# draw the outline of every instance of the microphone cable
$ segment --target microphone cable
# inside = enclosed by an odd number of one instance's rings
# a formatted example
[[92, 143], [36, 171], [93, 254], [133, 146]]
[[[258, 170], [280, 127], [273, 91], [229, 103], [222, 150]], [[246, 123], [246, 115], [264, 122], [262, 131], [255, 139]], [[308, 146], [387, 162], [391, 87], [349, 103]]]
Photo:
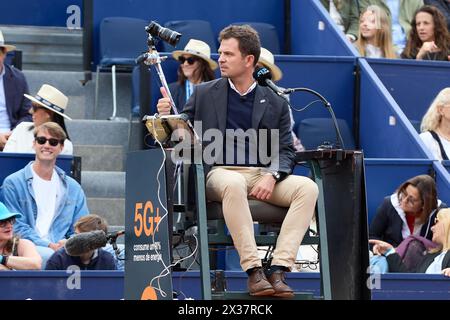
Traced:
[[291, 109], [295, 111], [303, 111], [308, 107], [313, 104], [319, 101], [323, 103], [323, 104], [327, 109], [330, 112], [333, 123], [335, 128], [337, 139], [336, 144], [337, 142], [337, 148], [339, 149], [340, 148], [345, 149], [345, 147], [341, 133], [337, 122], [336, 117], [330, 103], [319, 93], [317, 91], [307, 88], [300, 87], [296, 88], [290, 88], [283, 90], [282, 94], [288, 94], [301, 91], [302, 92], [307, 92], [314, 95], [320, 99], [316, 100], [308, 104], [306, 107], [299, 110], [293, 108], [289, 101], [287, 101], [288, 104]]
[[[170, 274], [170, 269], [179, 263], [190, 258], [195, 255], [198, 249], [198, 240], [194, 233], [193, 233], [196, 243], [195, 248], [191, 254], [179, 260], [172, 264], [166, 265], [163, 259], [160, 260], [164, 267], [160, 274], [152, 278], [149, 285], [160, 293], [162, 297], [166, 297], [167, 294], [161, 287], [160, 279]], [[164, 214], [158, 222], [155, 228], [153, 233], [152, 238], [153, 243], [155, 243], [155, 235], [161, 221], [167, 217], [168, 213], [167, 209], [162, 202], [160, 194], [161, 190], [161, 186], [160, 175], [161, 173], [167, 158], [164, 148], [159, 140], [155, 139], [159, 146], [163, 154], [163, 159], [157, 174], [157, 184], [158, 186], [157, 191], [158, 201], [160, 205], [164, 209]], [[153, 287], [152, 283], [156, 280], [157, 282], [157, 287]], [[155, 251], [157, 255], [161, 255], [158, 250], [155, 246]], [[153, 127], [155, 127], [154, 124], [154, 118], [153, 121]], [[172, 233], [169, 231], [170, 235]]]

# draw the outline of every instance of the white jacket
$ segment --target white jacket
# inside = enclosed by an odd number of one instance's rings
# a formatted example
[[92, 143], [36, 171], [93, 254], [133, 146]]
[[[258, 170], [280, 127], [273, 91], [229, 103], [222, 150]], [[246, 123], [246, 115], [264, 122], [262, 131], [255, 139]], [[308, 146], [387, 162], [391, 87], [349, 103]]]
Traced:
[[[32, 122], [21, 122], [13, 131], [6, 144], [4, 148], [3, 152], [16, 153], [35, 153], [33, 146], [34, 137], [32, 128], [35, 124]], [[64, 143], [64, 147], [61, 154], [68, 155], [73, 155], [73, 145], [70, 140], [66, 139]]]

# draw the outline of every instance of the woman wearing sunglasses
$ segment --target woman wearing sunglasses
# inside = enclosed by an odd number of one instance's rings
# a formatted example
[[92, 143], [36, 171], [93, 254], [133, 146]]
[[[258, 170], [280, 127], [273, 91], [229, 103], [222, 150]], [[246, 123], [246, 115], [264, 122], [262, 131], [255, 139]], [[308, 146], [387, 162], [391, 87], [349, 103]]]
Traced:
[[25, 239], [21, 239], [16, 235], [13, 234], [13, 226], [17, 217], [22, 216], [18, 213], [11, 213], [1, 201], [0, 204], [0, 271], [7, 270], [41, 270], [41, 258], [34, 244], [30, 241]]
[[[369, 232], [369, 239], [381, 240], [389, 244], [394, 247], [398, 247], [405, 239], [410, 240], [411, 236], [421, 240], [425, 245], [429, 245], [427, 240], [432, 240], [433, 234], [431, 231], [438, 210], [447, 206], [438, 199], [436, 187], [434, 179], [427, 175], [420, 175], [412, 178], [401, 184], [399, 188], [391, 195], [385, 198], [383, 202], [378, 209], [370, 225]], [[376, 255], [371, 258], [371, 265], [377, 265], [382, 273], [387, 271], [387, 264], [385, 258], [375, 252], [372, 252]], [[407, 254], [413, 258], [414, 254], [411, 251]], [[412, 250], [413, 246], [408, 248]]]
[[33, 132], [35, 128], [46, 122], [56, 122], [62, 127], [66, 134], [67, 138], [64, 143], [64, 147], [61, 154], [72, 155], [73, 153], [73, 146], [70, 140], [65, 124], [64, 118], [71, 120], [64, 112], [65, 112], [68, 102], [68, 98], [56, 88], [45, 83], [34, 97], [26, 94], [23, 95], [32, 101], [32, 108], [31, 110], [33, 122], [22, 122], [14, 129], [4, 148], [3, 152], [28, 153], [34, 153], [33, 145], [34, 137]]
[[208, 44], [199, 40], [191, 39], [187, 44], [183, 50], [178, 50], [173, 52], [172, 55], [180, 64], [178, 71], [178, 78], [177, 82], [169, 84], [169, 88], [175, 103], [178, 111], [182, 110], [186, 102], [192, 93], [195, 85], [215, 79], [214, 70], [218, 67], [217, 63], [210, 58], [210, 48]]
[[379, 240], [370, 240], [369, 242], [374, 245], [374, 251], [383, 256], [386, 257], [390, 272], [415, 273], [440, 274], [450, 277], [450, 209], [446, 208], [439, 211], [436, 216], [433, 227], [431, 227], [432, 234], [432, 241], [437, 244], [437, 247], [428, 251], [414, 267], [407, 267], [403, 262], [400, 256], [392, 245], [386, 242]]

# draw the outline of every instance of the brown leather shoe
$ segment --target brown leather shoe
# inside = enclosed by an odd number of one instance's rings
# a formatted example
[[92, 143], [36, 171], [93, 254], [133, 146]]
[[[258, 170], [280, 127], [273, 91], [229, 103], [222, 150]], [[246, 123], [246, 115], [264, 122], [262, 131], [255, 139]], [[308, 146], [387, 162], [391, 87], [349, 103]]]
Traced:
[[275, 291], [272, 286], [267, 279], [262, 268], [257, 268], [249, 275], [247, 283], [249, 294], [252, 296], [268, 296], [272, 295], [276, 292]]
[[281, 270], [276, 270], [278, 271], [274, 271], [269, 277], [268, 280], [272, 286], [275, 291], [274, 295], [273, 296], [285, 298], [291, 298], [295, 295], [293, 289], [288, 286], [285, 280], [285, 271]]

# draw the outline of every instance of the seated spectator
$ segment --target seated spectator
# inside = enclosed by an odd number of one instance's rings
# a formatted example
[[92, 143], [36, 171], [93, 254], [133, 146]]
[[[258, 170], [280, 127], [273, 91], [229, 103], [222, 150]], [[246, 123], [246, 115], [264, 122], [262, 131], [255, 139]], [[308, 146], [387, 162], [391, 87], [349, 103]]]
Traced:
[[450, 34], [446, 26], [445, 20], [441, 12], [433, 6], [424, 6], [418, 10], [412, 22], [412, 26], [407, 44], [405, 49], [400, 56], [405, 59], [428, 60], [432, 60], [449, 61], [450, 57]]
[[450, 160], [450, 87], [442, 89], [432, 103], [422, 120], [420, 137], [428, 148], [432, 153], [435, 159], [442, 160]]
[[360, 20], [359, 34], [356, 46], [361, 56], [372, 58], [387, 58], [392, 59], [396, 58], [395, 52], [392, 41], [390, 26], [387, 15], [380, 7], [373, 5], [367, 8], [361, 15]]
[[214, 71], [218, 66], [216, 62], [210, 58], [211, 51], [208, 44], [200, 40], [190, 39], [183, 50], [179, 50], [173, 51], [172, 56], [179, 61], [180, 65], [177, 72], [178, 74], [178, 78], [177, 82], [169, 84], [169, 89], [178, 110], [181, 111], [194, 90], [194, 85], [215, 79]]
[[[266, 67], [270, 71], [272, 75], [272, 79], [274, 82], [279, 81], [282, 77], [282, 72], [279, 68], [275, 63], [274, 56], [270, 51], [262, 47], [261, 46], [261, 51], [259, 59], [256, 67]], [[291, 121], [291, 131], [293, 139], [293, 144], [296, 151], [304, 151], [305, 149], [300, 140], [296, 135], [293, 130], [295, 124], [292, 112], [292, 109], [289, 108]], [[287, 96], [288, 100], [290, 98]]]
[[[80, 256], [72, 256], [68, 255], [64, 247], [57, 250], [47, 261], [45, 269], [48, 270], [65, 270], [71, 266], [76, 265], [82, 270], [116, 270], [116, 263], [112, 253], [102, 249], [91, 250]], [[107, 225], [106, 221], [97, 215], [93, 214], [90, 214], [80, 218], [74, 225], [75, 233], [76, 234], [98, 230], [101, 230], [107, 233]]]
[[13, 234], [13, 226], [16, 220], [16, 218], [22, 216], [18, 213], [11, 213], [1, 201], [0, 203], [0, 271], [5, 270], [26, 270], [41, 269], [41, 258], [34, 244], [30, 241], [25, 239], [21, 239], [16, 235]]
[[434, 243], [438, 244], [437, 248], [428, 251], [416, 265], [408, 268], [402, 261], [400, 254], [396, 253], [396, 249], [389, 243], [379, 240], [369, 240], [370, 244], [374, 244], [374, 252], [385, 257], [389, 266], [389, 272], [413, 273], [442, 274], [450, 278], [450, 209], [442, 209], [438, 212], [431, 230], [433, 235], [432, 239]]
[[369, 5], [376, 5], [385, 11], [388, 16], [391, 27], [393, 43], [395, 47], [396, 56], [400, 56], [405, 47], [409, 33], [411, 29], [411, 24], [416, 11], [423, 6], [423, 0], [360, 0], [360, 7], [363, 13]]
[[33, 122], [21, 122], [12, 132], [4, 148], [3, 152], [28, 153], [34, 153], [33, 144], [34, 138], [33, 133], [34, 129], [43, 123], [51, 121], [59, 124], [63, 129], [66, 135], [66, 139], [64, 142], [64, 148], [61, 154], [73, 155], [73, 147], [72, 143], [69, 139], [68, 133], [65, 125], [64, 118], [71, 120], [64, 112], [67, 106], [68, 98], [58, 90], [50, 85], [44, 84], [37, 93], [35, 97], [25, 94], [24, 95], [26, 98], [32, 101], [32, 109], [30, 109]]
[[33, 147], [36, 152], [35, 161], [30, 162], [26, 167], [8, 176], [3, 182], [2, 189], [5, 204], [12, 212], [21, 212], [22, 216], [16, 222], [14, 231], [24, 238], [32, 241], [36, 246], [43, 260], [44, 267], [47, 260], [54, 252], [64, 245], [65, 239], [74, 233], [73, 224], [81, 217], [88, 214], [85, 195], [80, 185], [73, 179], [67, 176], [64, 171], [56, 166], [56, 159], [62, 151], [66, 136], [64, 130], [57, 124], [53, 122], [47, 122], [34, 129], [34, 138]]
[[433, 179], [427, 175], [418, 175], [401, 184], [394, 194], [385, 198], [383, 202], [378, 209], [370, 225], [369, 232], [369, 238], [381, 240], [385, 241], [396, 247], [409, 235], [419, 235], [430, 240], [432, 236], [430, 228], [433, 224], [438, 207], [447, 207], [437, 197], [436, 185]]
[[359, 6], [359, 0], [321, 0], [322, 4], [330, 15], [332, 19], [341, 31], [345, 33], [347, 38], [352, 42], [357, 41], [358, 31], [358, 20], [359, 14], [358, 10]]
[[443, 15], [445, 16], [447, 24], [447, 28], [450, 32], [450, 0], [424, 0], [424, 4], [427, 5], [431, 5], [435, 7], [440, 10]]
[[[447, 207], [444, 203], [437, 198], [436, 186], [434, 181], [429, 175], [419, 175], [408, 180], [399, 187], [394, 194], [385, 198], [372, 221], [369, 228], [369, 239], [381, 240], [397, 247], [407, 238], [411, 235], [418, 236], [430, 240], [432, 239], [431, 227], [433, 226], [435, 217], [439, 208]], [[371, 258], [371, 265], [377, 265], [382, 273], [387, 271], [387, 263], [384, 257], [378, 255]]]
[[7, 53], [16, 49], [15, 46], [5, 44], [3, 34], [0, 29], [0, 98], [0, 124], [0, 151], [2, 151], [13, 129], [22, 121], [30, 121], [31, 119], [29, 112], [31, 105], [30, 101], [24, 98], [23, 94], [29, 92], [27, 82], [23, 73], [17, 69], [4, 63]]

